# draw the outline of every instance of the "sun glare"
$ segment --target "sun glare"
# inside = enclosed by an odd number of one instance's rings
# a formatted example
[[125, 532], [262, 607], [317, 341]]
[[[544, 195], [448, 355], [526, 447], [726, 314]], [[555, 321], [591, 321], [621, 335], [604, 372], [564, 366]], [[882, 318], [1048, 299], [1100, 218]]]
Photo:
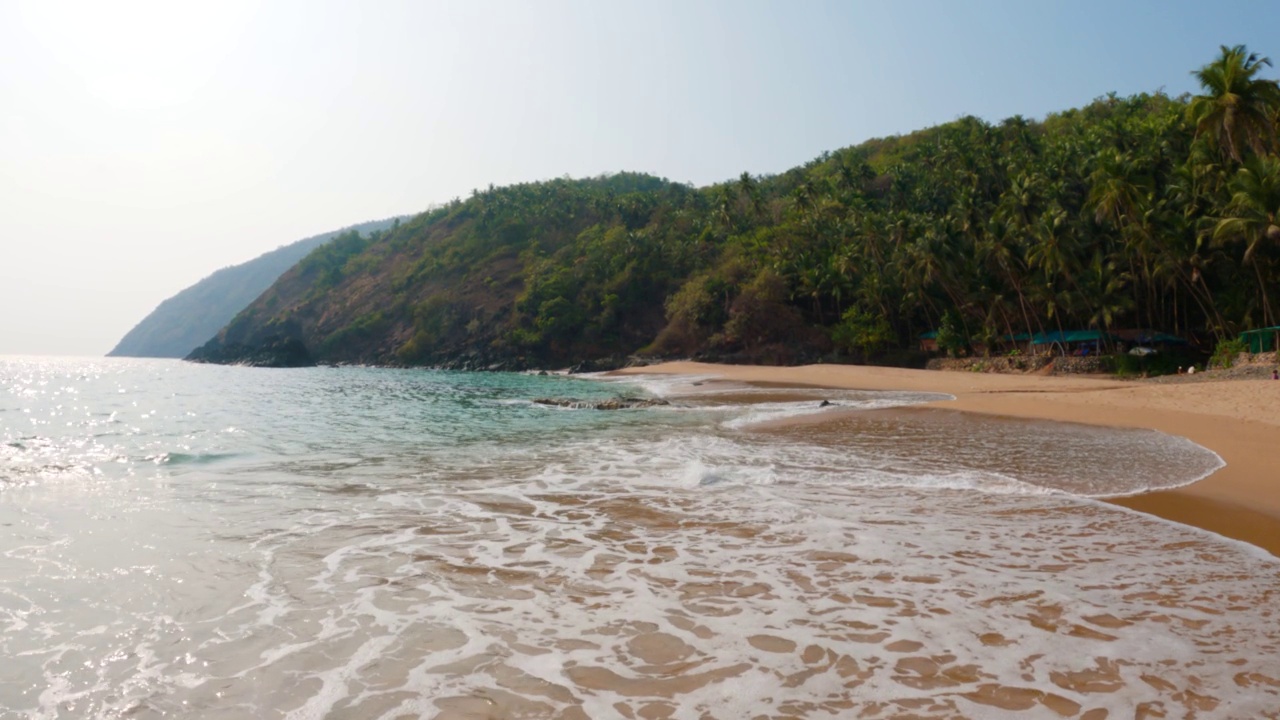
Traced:
[[150, 0], [125, 2], [25, 3], [20, 14], [30, 36], [48, 51], [50, 61], [56, 65], [97, 102], [119, 110], [146, 110], [182, 104], [215, 76], [220, 65], [233, 53], [237, 33], [246, 25], [251, 8], [243, 4], [225, 3], [201, 5]]

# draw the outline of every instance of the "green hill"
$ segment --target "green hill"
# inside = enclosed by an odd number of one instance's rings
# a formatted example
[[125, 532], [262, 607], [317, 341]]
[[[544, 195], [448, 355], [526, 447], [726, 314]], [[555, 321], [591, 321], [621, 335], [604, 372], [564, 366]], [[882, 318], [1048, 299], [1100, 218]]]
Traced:
[[190, 358], [198, 360], [263, 364], [352, 363], [514, 368], [555, 366], [638, 353], [776, 363], [831, 357], [910, 363], [920, 332], [936, 330], [943, 349], [1001, 348], [1001, 339], [1026, 333], [1146, 328], [1210, 343], [1248, 327], [1280, 324], [1275, 302], [1280, 271], [1280, 173], [1275, 124], [1280, 98], [1277, 82], [1257, 77], [1263, 63], [1242, 48], [1222, 48], [1222, 56], [1199, 71], [1205, 94], [1173, 99], [1162, 94], [1110, 97], [1036, 121], [1015, 117], [993, 125], [970, 116], [905, 136], [874, 140], [833, 152], [774, 177], [749, 176], [699, 189], [636, 173], [488, 188], [367, 239], [349, 233], [310, 253]]
[[300, 240], [267, 253], [245, 263], [221, 269], [164, 301], [124, 336], [108, 356], [133, 357], [162, 357], [181, 358], [212, 337], [292, 266], [311, 251], [347, 231], [369, 233], [390, 228], [396, 219], [390, 219], [365, 223], [348, 228]]

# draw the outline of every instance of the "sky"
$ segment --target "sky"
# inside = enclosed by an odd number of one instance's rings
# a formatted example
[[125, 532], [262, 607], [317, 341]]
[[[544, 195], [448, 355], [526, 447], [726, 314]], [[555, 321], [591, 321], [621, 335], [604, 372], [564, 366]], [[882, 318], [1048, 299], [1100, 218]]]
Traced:
[[420, 0], [219, 2], [0, 0], [0, 354], [102, 355], [162, 300], [216, 271], [299, 239], [368, 220], [415, 213], [481, 187], [629, 169], [701, 186], [740, 175], [780, 173], [827, 151], [972, 115], [994, 122], [1016, 114], [1035, 119], [1112, 93], [1195, 93], [1191, 71], [1211, 61], [1224, 43], [1280, 58], [1280, 3], [1165, 0], [842, 0], [615, 0], [438, 1]]

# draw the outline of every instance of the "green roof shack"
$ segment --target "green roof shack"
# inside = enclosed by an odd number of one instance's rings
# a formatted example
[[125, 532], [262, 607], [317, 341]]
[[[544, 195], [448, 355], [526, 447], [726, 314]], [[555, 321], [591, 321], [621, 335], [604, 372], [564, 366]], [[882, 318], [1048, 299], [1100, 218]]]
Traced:
[[1088, 347], [1096, 353], [1107, 343], [1114, 343], [1120, 339], [1116, 335], [1096, 330], [1073, 330], [1071, 331], [1057, 331], [1036, 333], [1030, 340], [1032, 346], [1040, 346], [1047, 345], [1058, 348], [1063, 354], [1084, 347]]
[[1242, 332], [1238, 338], [1247, 345], [1251, 354], [1274, 351], [1280, 344], [1280, 326], [1261, 328]]

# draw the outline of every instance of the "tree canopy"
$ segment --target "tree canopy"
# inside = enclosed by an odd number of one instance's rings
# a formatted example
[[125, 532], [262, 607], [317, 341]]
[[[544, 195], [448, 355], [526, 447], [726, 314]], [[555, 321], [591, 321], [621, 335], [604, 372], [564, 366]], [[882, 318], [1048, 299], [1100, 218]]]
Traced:
[[1280, 159], [1275, 155], [1280, 86], [1260, 74], [1271, 62], [1239, 46], [1223, 47], [1220, 56], [1196, 71], [1202, 94], [1175, 98], [1160, 93], [1102, 97], [1086, 106], [1031, 120], [1016, 116], [995, 124], [968, 116], [929, 129], [833, 151], [779, 175], [740, 177], [700, 189], [633, 172], [580, 180], [563, 179], [477, 191], [371, 239], [335, 243], [297, 266], [224, 331], [217, 343], [249, 343], [287, 325], [322, 360], [435, 365], [465, 355], [548, 365], [589, 357], [643, 352], [666, 355], [719, 354], [782, 362], [837, 353], [861, 359], [915, 347], [918, 334], [945, 325], [948, 333], [990, 347], [1003, 337], [1068, 329], [1146, 328], [1210, 342], [1250, 327], [1277, 324], [1274, 290], [1280, 254]]

